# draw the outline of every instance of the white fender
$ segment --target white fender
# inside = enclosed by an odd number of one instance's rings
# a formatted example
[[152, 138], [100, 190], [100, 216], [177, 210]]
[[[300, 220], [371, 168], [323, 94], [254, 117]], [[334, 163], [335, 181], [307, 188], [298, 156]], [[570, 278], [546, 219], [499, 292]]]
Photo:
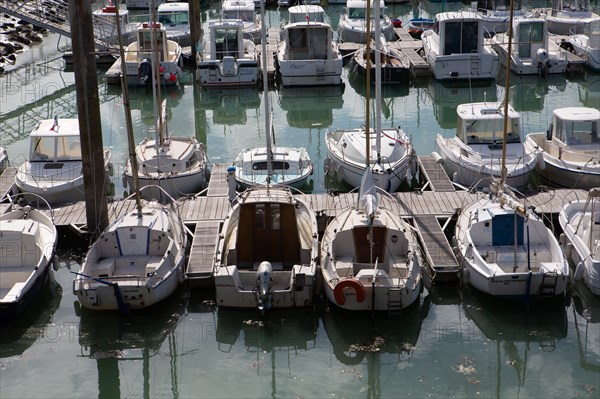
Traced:
[[438, 152], [434, 151], [431, 154], [431, 155], [437, 163], [444, 165], [444, 160], [443, 158]]
[[546, 168], [545, 160], [544, 159], [543, 154], [542, 152], [538, 152], [536, 156], [536, 164], [539, 170], [545, 170]]
[[585, 265], [583, 261], [582, 261], [578, 263], [574, 274], [574, 280], [578, 282], [582, 280], [585, 269]]

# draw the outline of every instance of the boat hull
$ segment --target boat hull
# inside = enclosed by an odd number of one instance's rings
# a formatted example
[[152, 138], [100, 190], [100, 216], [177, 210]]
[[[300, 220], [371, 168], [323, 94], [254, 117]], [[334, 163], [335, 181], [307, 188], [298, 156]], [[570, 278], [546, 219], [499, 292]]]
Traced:
[[[34, 282], [24, 294], [19, 296], [18, 300], [10, 302], [0, 302], [0, 326], [9, 322], [15, 318], [25, 310], [28, 306], [37, 296], [43, 287], [47, 284], [52, 260], [45, 265], [40, 274], [38, 274]], [[1, 279], [1, 272], [0, 277]]]
[[231, 73], [224, 73], [222, 66], [222, 62], [216, 61], [212, 61], [200, 62], [197, 67], [196, 76], [201, 85], [208, 88], [213, 87], [249, 87], [257, 85], [259, 78], [259, 71], [258, 62], [254, 61], [244, 61], [238, 60], [234, 69]]

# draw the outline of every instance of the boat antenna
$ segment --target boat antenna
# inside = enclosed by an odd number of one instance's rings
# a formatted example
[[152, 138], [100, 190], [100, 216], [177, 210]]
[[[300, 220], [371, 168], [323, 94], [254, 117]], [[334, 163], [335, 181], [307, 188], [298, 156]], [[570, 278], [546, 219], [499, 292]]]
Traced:
[[365, 121], [366, 143], [366, 149], [365, 154], [366, 158], [365, 163], [365, 167], [370, 167], [370, 80], [371, 58], [370, 59], [371, 41], [370, 20], [371, 14], [371, 0], [367, 0], [366, 3], [366, 42], [365, 50], [366, 58], [366, 76], [365, 80], [366, 88], [366, 106]]
[[509, 95], [510, 75], [511, 72], [510, 67], [510, 63], [512, 51], [513, 23], [514, 0], [510, 0], [509, 15], [508, 38], [508, 42], [506, 68], [505, 75], [506, 73], [505, 82], [504, 111], [503, 130], [502, 155], [501, 176], [500, 187], [503, 188], [506, 180], [506, 148], [508, 124]]
[[[381, 123], [381, 58], [382, 52], [380, 22], [380, 0], [375, 0], [374, 11], [375, 35], [375, 49], [374, 53], [375, 57], [375, 92], [376, 96], [375, 101], [375, 128], [376, 138], [377, 160], [377, 164], [381, 164], [381, 130], [382, 132]], [[369, 57], [370, 59], [370, 52], [368, 52]]]
[[121, 25], [120, 21], [119, 0], [115, 4], [117, 31], [118, 38], [121, 73], [120, 77], [125, 115], [126, 128], [128, 140], [129, 160], [130, 160], [133, 183], [133, 188], [135, 195], [136, 207], [139, 218], [142, 214], [142, 207], [139, 186], [139, 168], [135, 151], [135, 145], [133, 131], [133, 126], [131, 116], [131, 108], [129, 100], [128, 90], [127, 75], [125, 63], [125, 57], [122, 39]]
[[264, 16], [265, 0], [261, 0], [261, 37], [262, 57], [261, 61], [262, 67], [263, 93], [263, 99], [265, 110], [265, 128], [267, 164], [267, 188], [270, 184], [272, 175], [272, 165], [273, 155], [271, 145], [271, 131], [272, 127], [268, 91], [269, 85], [267, 67], [267, 59], [266, 36], [265, 20]]

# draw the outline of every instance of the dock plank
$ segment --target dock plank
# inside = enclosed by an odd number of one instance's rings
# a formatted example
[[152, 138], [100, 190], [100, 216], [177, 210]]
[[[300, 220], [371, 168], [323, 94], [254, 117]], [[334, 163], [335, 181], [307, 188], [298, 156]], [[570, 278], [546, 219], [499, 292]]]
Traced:
[[446, 172], [440, 164], [431, 156], [421, 156], [418, 157], [420, 169], [434, 191], [443, 192], [450, 192], [455, 191], [455, 187], [450, 180]]
[[17, 173], [17, 167], [7, 167], [4, 171], [0, 176], [0, 198], [4, 198], [7, 194], [11, 194], [14, 190], [15, 185], [14, 184], [14, 180]]
[[209, 286], [214, 284], [213, 275], [213, 257], [218, 238], [219, 230], [221, 222], [218, 220], [205, 221], [197, 222], [191, 248], [186, 272], [186, 276], [192, 286]]
[[436, 217], [432, 215], [423, 215], [413, 218], [420, 238], [423, 244], [423, 250], [432, 273], [436, 281], [445, 280], [454, 280], [458, 278], [459, 265], [447, 239]]

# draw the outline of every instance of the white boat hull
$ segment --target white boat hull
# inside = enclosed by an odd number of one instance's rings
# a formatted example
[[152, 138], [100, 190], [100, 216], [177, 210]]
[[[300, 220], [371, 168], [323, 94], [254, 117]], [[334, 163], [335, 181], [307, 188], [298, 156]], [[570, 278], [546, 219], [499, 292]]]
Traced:
[[278, 59], [278, 65], [282, 83], [285, 86], [313, 86], [340, 85], [342, 82], [341, 76], [343, 64], [341, 56], [335, 60], [312, 60], [290, 61]]

